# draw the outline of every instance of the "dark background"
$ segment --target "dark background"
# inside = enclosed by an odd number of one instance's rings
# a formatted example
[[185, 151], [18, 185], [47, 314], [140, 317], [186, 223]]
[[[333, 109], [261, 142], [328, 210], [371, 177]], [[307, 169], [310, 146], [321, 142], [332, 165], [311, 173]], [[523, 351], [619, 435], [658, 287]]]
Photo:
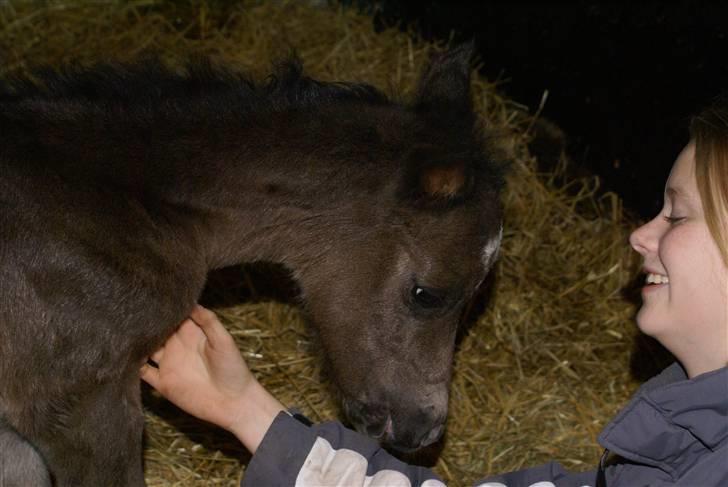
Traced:
[[626, 207], [642, 217], [652, 216], [661, 208], [663, 186], [676, 155], [686, 142], [689, 116], [728, 86], [728, 2], [655, 1], [613, 2], [582, 1], [560, 2], [529, 0], [464, 2], [436, 0], [342, 0], [372, 14], [376, 26], [411, 25], [426, 39], [453, 39], [457, 42], [473, 39], [483, 64], [483, 74], [492, 80], [503, 80], [502, 91], [535, 112], [546, 89], [548, 96], [542, 115], [562, 128], [568, 136], [568, 152], [575, 166], [600, 175], [605, 189], [618, 192]]

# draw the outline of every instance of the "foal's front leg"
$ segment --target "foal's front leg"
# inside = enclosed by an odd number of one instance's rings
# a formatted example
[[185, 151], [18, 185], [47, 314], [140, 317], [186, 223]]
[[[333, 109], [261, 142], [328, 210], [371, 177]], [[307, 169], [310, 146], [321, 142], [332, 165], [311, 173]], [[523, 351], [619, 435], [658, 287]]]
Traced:
[[141, 406], [138, 371], [134, 370], [127, 373], [120, 382], [101, 384], [67, 402], [71, 407], [61, 424], [54, 425], [48, 435], [43, 435], [39, 447], [45, 456], [57, 487], [93, 487], [102, 486], [137, 487], [145, 485], [142, 467], [142, 446], [143, 416]]

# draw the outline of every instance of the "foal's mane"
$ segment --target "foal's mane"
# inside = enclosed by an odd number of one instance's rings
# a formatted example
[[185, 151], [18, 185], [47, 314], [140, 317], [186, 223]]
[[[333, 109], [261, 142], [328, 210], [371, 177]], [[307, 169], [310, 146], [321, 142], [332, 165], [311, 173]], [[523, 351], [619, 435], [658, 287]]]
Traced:
[[58, 69], [41, 68], [33, 70], [29, 74], [0, 81], [0, 103], [34, 100], [46, 102], [77, 102], [95, 105], [116, 104], [136, 108], [154, 106], [181, 109], [195, 107], [196, 111], [202, 110], [218, 114], [255, 110], [277, 111], [294, 108], [312, 108], [336, 102], [360, 102], [368, 104], [384, 104], [389, 102], [386, 95], [371, 85], [363, 83], [333, 82], [318, 81], [304, 75], [301, 62], [297, 57], [293, 56], [274, 65], [273, 73], [257, 84], [248, 76], [219, 67], [204, 59], [191, 62], [181, 69], [171, 69], [155, 58], [132, 64], [97, 64], [91, 67], [68, 65]]
[[[53, 143], [65, 144], [65, 140], [82, 141], [86, 148], [83, 152], [97, 158], [107, 153], [106, 163], [121, 150], [145, 152], [149, 150], [143, 137], [135, 145], [126, 143], [126, 132], [131, 126], [140, 131], [152, 126], [160, 128], [154, 134], [205, 133], [206, 140], [224, 140], [215, 135], [228, 121], [244, 119], [250, 114], [260, 115], [291, 110], [313, 110], [330, 105], [387, 105], [392, 103], [383, 92], [368, 84], [360, 83], [318, 81], [304, 75], [301, 63], [294, 55], [274, 65], [273, 74], [258, 83], [246, 75], [219, 67], [204, 59], [191, 62], [181, 69], [172, 69], [155, 58], [132, 64], [98, 64], [91, 67], [69, 65], [59, 69], [38, 69], [25, 76], [0, 81], [0, 132], [11, 129], [22, 135], [27, 127], [34, 127]], [[442, 120], [453, 120], [453, 114], [444, 118], [446, 109], [423, 115], [428, 121], [414, 126], [428, 128], [425, 150], [414, 149], [404, 164], [404, 177], [398, 196], [421, 207], [446, 209], [474, 199], [476, 193], [502, 187], [504, 166], [489, 142], [474, 134], [470, 113], [459, 117], [456, 123], [442, 124]], [[30, 151], [43, 149], [35, 144], [35, 133], [29, 128], [24, 147], [16, 140], [16, 146]], [[99, 131], [113, 131], [114, 137], [85, 137], [90, 123]], [[413, 147], [422, 142], [413, 130], [403, 136]], [[360, 140], [358, 150], [371, 153], [370, 147]], [[339, 139], [329, 142], [334, 145], [350, 143]], [[346, 114], [356, 118], [357, 106]], [[81, 151], [78, 147], [63, 146], [74, 151]], [[57, 134], [71, 132], [72, 138]]]

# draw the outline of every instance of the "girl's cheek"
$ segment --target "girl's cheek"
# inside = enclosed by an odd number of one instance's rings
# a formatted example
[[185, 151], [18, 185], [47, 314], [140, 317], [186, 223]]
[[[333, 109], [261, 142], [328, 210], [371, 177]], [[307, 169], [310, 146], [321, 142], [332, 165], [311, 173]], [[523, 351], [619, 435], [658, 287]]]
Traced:
[[666, 270], [669, 275], [670, 268], [670, 264], [674, 262], [676, 258], [679, 258], [679, 254], [684, 251], [685, 239], [683, 233], [679, 228], [671, 228], [663, 235], [658, 244], [658, 255], [659, 255], [663, 265], [666, 266]]

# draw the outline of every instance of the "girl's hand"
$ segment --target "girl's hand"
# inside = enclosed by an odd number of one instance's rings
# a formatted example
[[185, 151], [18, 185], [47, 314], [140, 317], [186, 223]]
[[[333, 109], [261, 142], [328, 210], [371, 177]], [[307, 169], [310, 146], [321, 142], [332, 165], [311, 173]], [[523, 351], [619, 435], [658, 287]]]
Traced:
[[141, 368], [141, 378], [177, 406], [192, 415], [221, 427], [233, 433], [253, 454], [276, 415], [285, 408], [259, 384], [246, 365], [233, 339], [220, 322], [214, 313], [198, 305], [165, 344], [152, 355], [151, 359], [158, 367], [146, 364]]

